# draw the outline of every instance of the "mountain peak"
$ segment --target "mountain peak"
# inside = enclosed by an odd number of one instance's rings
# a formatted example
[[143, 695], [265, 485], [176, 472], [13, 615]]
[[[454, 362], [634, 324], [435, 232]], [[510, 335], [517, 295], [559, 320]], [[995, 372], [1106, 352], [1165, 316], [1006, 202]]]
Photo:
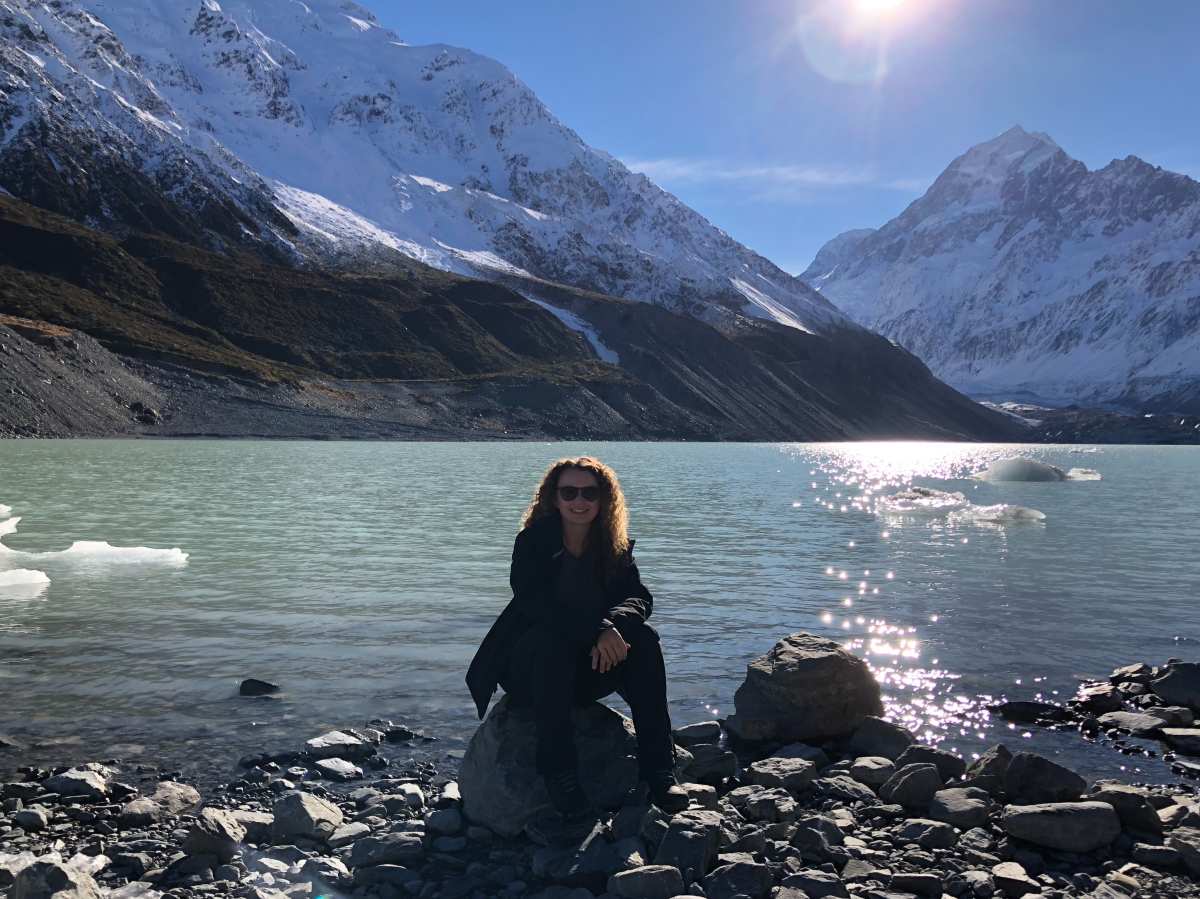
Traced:
[[1028, 132], [1018, 125], [1014, 126], [996, 137], [971, 148], [952, 163], [948, 170], [955, 170], [968, 174], [980, 174], [992, 172], [1000, 176], [1006, 175], [1011, 167], [1018, 162], [1023, 170], [1029, 170], [1056, 153], [1061, 152], [1061, 148], [1047, 135], [1041, 132]]

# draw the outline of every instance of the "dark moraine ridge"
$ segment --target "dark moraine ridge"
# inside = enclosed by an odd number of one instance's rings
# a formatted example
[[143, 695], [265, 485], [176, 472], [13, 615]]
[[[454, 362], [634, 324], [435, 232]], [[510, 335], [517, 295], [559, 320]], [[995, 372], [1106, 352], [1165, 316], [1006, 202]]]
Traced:
[[3, 436], [187, 436], [372, 437], [444, 439], [559, 438], [730, 440], [827, 440], [879, 438], [1020, 439], [1015, 424], [939, 383], [918, 359], [874, 334], [853, 327], [818, 337], [762, 320], [745, 320], [728, 333], [655, 306], [538, 282], [520, 285], [587, 320], [621, 360], [619, 367], [600, 360], [582, 335], [508, 286], [451, 275], [411, 262], [387, 261], [360, 273], [302, 270], [243, 251], [212, 252], [156, 232], [105, 233], [9, 196], [0, 195], [0, 426]]

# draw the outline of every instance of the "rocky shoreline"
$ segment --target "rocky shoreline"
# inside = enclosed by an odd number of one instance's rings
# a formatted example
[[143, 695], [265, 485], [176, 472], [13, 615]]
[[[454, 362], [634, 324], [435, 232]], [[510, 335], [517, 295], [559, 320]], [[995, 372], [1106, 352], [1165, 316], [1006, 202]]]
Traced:
[[[647, 802], [636, 780], [631, 722], [599, 703], [577, 711], [585, 786], [604, 811], [589, 831], [572, 834], [530, 825], [546, 819], [544, 797], [521, 749], [531, 734], [528, 712], [500, 700], [474, 736], [457, 771], [430, 762], [390, 762], [388, 746], [412, 746], [422, 735], [382, 719], [312, 738], [301, 748], [243, 758], [236, 779], [202, 793], [150, 767], [126, 768], [115, 759], [56, 770], [21, 767], [18, 780], [0, 785], [0, 886], [13, 898], [234, 896], [256, 899], [329, 896], [503, 897], [667, 899], [671, 897], [817, 899], [828, 896], [888, 899], [1087, 896], [1108, 899], [1200, 898], [1200, 792], [1191, 784], [1145, 786], [1084, 779], [1046, 757], [996, 746], [972, 761], [918, 742], [909, 731], [880, 717], [879, 694], [865, 665], [833, 642], [798, 633], [751, 663], [732, 717], [677, 728], [678, 772], [692, 800], [689, 810], [669, 816]], [[1102, 693], [1153, 711], [1155, 699], [1189, 699], [1177, 707], [1192, 710], [1194, 663], [1174, 662], [1157, 669], [1144, 665], [1119, 668], [1107, 684], [1089, 685], [1063, 714], [1088, 717]], [[1056, 726], [1080, 726], [1043, 709], [1041, 720]]]

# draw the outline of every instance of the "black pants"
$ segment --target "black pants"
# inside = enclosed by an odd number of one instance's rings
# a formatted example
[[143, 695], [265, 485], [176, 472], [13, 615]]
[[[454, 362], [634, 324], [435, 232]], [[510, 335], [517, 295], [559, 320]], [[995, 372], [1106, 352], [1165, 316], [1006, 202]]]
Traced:
[[643, 778], [674, 767], [674, 752], [666, 695], [665, 665], [657, 632], [646, 622], [620, 623], [619, 628], [630, 648], [625, 660], [603, 674], [591, 667], [590, 647], [569, 643], [560, 636], [540, 628], [531, 628], [512, 647], [506, 672], [500, 678], [501, 685], [518, 705], [533, 706], [536, 724], [536, 769], [541, 775], [577, 769], [577, 753], [572, 729], [571, 709], [617, 692], [630, 706], [636, 733], [639, 770]]

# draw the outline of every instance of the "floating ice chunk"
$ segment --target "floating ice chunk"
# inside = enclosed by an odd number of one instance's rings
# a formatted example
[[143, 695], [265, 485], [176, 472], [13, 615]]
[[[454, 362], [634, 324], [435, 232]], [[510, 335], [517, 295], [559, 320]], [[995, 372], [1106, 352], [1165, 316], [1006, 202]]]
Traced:
[[24, 600], [37, 599], [47, 591], [50, 583], [49, 577], [43, 571], [21, 568], [4, 571], [0, 571], [0, 600]]
[[903, 491], [879, 498], [876, 505], [876, 510], [879, 514], [892, 515], [937, 515], [969, 505], [965, 495], [960, 492], [949, 492], [918, 486], [913, 486]]
[[0, 572], [0, 588], [12, 586], [41, 585], [49, 585], [50, 579], [43, 571], [19, 568]]
[[1093, 469], [1073, 467], [1067, 471], [1067, 478], [1070, 480], [1082, 480], [1097, 481], [1102, 480], [1102, 476], [1100, 472]]
[[11, 507], [0, 503], [0, 518], [7, 518], [11, 516], [12, 511]]
[[145, 547], [115, 547], [104, 541], [75, 541], [68, 549], [58, 552], [33, 554], [42, 559], [54, 558], [66, 560], [75, 559], [138, 564], [145, 563], [175, 565], [179, 566], [186, 565], [189, 554], [182, 552], [180, 548], [160, 549]]
[[1075, 454], [1095, 454], [1100, 452], [1099, 447], [1077, 447], [1070, 450], [1070, 453]]
[[987, 506], [969, 505], [965, 508], [951, 512], [948, 521], [951, 525], [968, 524], [1004, 524], [1020, 522], [1038, 522], [1046, 520], [1045, 514], [1038, 510], [1021, 506], [1001, 503]]
[[988, 481], [1010, 481], [1041, 482], [1062, 481], [1067, 479], [1067, 473], [1061, 469], [1050, 464], [1027, 458], [1012, 458], [997, 461], [984, 470], [972, 476], [978, 479]]
[[94, 561], [106, 563], [133, 564], [155, 564], [175, 566], [187, 565], [188, 555], [178, 548], [160, 549], [139, 546], [131, 547], [115, 547], [104, 541], [75, 541], [65, 551], [29, 552], [11, 549], [2, 542], [4, 537], [15, 532], [21, 517], [14, 517], [0, 522], [0, 559], [38, 561]]

